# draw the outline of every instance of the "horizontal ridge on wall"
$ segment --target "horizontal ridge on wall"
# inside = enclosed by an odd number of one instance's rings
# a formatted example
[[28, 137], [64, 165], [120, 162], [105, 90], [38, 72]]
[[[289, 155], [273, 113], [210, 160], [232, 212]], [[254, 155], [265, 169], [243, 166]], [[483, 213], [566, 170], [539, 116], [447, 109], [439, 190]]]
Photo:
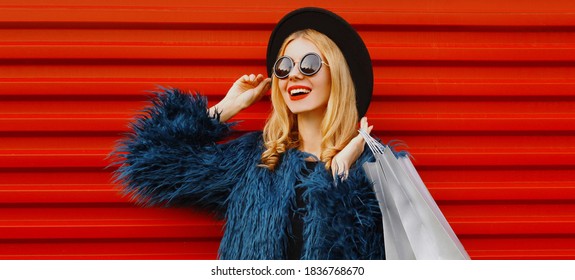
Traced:
[[[223, 98], [222, 93], [228, 92], [229, 86], [235, 80], [228, 78], [165, 78], [160, 78], [0, 78], [0, 99], [25, 99], [31, 96], [38, 98], [42, 96], [55, 97], [64, 96], [74, 101], [85, 96], [96, 97], [100, 99], [134, 99], [145, 100], [148, 92], [157, 90], [159, 86], [169, 86], [207, 93], [217, 100]], [[502, 97], [522, 97], [522, 99], [515, 99], [519, 102], [529, 97], [540, 97], [541, 101], [550, 100], [560, 97], [570, 100], [575, 99], [572, 94], [575, 90], [575, 79], [494, 79], [483, 79], [479, 80], [467, 79], [376, 79], [374, 86], [374, 98], [402, 97], [407, 98], [430, 96], [436, 98], [456, 96], [460, 98], [469, 97], [493, 98]]]
[[[60, 23], [84, 26], [115, 27], [119, 24], [134, 24], [141, 28], [141, 24], [149, 24], [153, 26], [164, 24], [176, 24], [197, 25], [201, 27], [224, 27], [229, 29], [238, 28], [244, 29], [241, 25], [263, 25], [271, 27], [286, 13], [286, 9], [234, 9], [216, 8], [212, 7], [202, 8], [195, 7], [187, 8], [179, 7], [172, 9], [164, 7], [94, 7], [68, 5], [64, 7], [45, 7], [41, 9], [33, 7], [3, 6], [0, 24], [7, 25], [24, 22], [28, 24], [43, 23]], [[427, 26], [526, 26], [573, 26], [573, 15], [564, 10], [557, 10], [547, 13], [541, 10], [530, 13], [515, 12], [511, 18], [507, 12], [448, 12], [420, 10], [404, 11], [379, 11], [369, 4], [367, 8], [358, 8], [332, 9], [351, 23], [358, 26], [404, 25]]]

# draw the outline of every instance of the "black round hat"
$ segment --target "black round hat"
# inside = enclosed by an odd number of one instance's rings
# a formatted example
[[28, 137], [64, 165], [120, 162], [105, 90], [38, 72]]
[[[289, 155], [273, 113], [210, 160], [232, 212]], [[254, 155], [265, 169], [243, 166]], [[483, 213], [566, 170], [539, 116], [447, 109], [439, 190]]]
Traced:
[[356, 107], [360, 118], [364, 116], [369, 106], [373, 90], [373, 72], [371, 60], [368, 50], [360, 36], [352, 26], [341, 17], [325, 9], [313, 7], [308, 7], [295, 10], [284, 16], [278, 23], [271, 34], [268, 44], [267, 53], [267, 70], [270, 77], [272, 76], [273, 66], [276, 60], [281, 46], [286, 38], [294, 32], [306, 29], [313, 29], [329, 37], [339, 48], [343, 54], [350, 70], [356, 93]]

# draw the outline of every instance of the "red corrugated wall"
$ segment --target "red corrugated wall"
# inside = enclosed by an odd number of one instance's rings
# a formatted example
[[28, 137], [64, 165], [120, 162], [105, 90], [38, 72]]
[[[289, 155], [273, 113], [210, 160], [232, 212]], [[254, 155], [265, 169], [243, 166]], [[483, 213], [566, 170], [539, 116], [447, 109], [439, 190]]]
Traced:
[[[138, 208], [116, 193], [105, 158], [133, 115], [144, 106], [149, 91], [160, 85], [198, 90], [208, 95], [212, 102], [220, 100], [232, 82], [243, 73], [264, 73], [266, 41], [275, 23], [286, 13], [299, 6], [320, 6], [333, 10], [351, 22], [365, 40], [373, 58], [375, 75], [375, 93], [368, 115], [377, 135], [385, 140], [400, 139], [408, 143], [418, 170], [473, 259], [575, 259], [575, 2], [569, 0], [543, 1], [460, 1], [438, 0], [386, 1], [287, 1], [283, 2], [214, 0], [210, 1], [107, 1], [31, 0], [24, 4], [0, 0], [0, 259], [215, 259], [222, 225], [204, 214], [185, 209]], [[261, 129], [271, 105], [267, 100], [240, 114], [242, 132]]]

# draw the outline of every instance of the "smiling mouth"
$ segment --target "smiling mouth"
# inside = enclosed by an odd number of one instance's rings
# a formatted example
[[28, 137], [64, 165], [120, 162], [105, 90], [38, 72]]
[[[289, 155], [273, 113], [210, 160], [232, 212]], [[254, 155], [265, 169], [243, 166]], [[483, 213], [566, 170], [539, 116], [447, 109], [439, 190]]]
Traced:
[[297, 88], [289, 91], [291, 97], [292, 96], [296, 96], [308, 94], [312, 91], [310, 90], [301, 88]]
[[301, 86], [293, 86], [287, 89], [289, 94], [290, 100], [294, 101], [303, 99], [303, 98], [307, 97], [312, 90], [309, 88]]

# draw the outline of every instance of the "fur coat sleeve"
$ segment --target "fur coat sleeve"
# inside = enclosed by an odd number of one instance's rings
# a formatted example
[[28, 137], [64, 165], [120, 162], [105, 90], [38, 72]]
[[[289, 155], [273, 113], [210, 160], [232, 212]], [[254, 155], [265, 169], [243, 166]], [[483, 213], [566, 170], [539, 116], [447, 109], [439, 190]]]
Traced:
[[251, 150], [247, 147], [256, 143], [247, 135], [224, 144], [215, 143], [229, 135], [232, 124], [220, 123], [219, 114], [213, 117], [208, 116], [207, 99], [199, 94], [186, 94], [177, 89], [162, 89], [153, 101], [153, 106], [148, 107], [130, 126], [131, 132], [119, 144], [114, 153], [120, 166], [115, 173], [116, 182], [122, 183], [124, 192], [130, 195], [132, 199], [144, 205], [183, 206], [194, 205], [221, 214], [225, 213], [227, 197], [237, 181], [237, 177], [243, 172], [246, 166], [241, 153]]

